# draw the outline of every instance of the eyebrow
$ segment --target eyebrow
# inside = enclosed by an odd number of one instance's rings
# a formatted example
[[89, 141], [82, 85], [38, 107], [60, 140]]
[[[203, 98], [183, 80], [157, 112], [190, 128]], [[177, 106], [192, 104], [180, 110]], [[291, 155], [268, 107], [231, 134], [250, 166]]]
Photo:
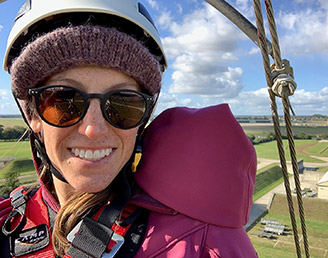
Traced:
[[56, 82], [58, 83], [59, 82], [66, 82], [70, 84], [72, 84], [72, 86], [78, 86], [82, 88], [83, 88], [83, 84], [73, 79], [62, 77], [58, 77], [60, 78], [51, 79], [47, 81], [46, 80], [46, 84], [50, 85]]
[[[81, 90], [85, 90], [85, 85], [80, 82], [70, 78], [60, 77], [59, 78], [51, 79], [46, 82], [47, 85], [49, 85], [60, 82], [65, 82], [69, 84], [71, 84], [66, 86], [78, 87]], [[110, 86], [111, 90], [110, 91], [127, 88], [125, 87], [130, 86], [132, 86], [137, 88], [137, 90], [141, 90], [141, 88], [139, 84], [138, 83], [128, 82], [123, 82], [121, 83], [115, 84]]]

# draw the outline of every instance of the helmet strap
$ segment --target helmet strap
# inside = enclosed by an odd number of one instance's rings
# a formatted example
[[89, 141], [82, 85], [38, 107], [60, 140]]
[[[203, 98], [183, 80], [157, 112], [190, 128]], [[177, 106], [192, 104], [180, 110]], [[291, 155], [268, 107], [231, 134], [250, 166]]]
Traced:
[[25, 113], [22, 108], [18, 100], [15, 95], [14, 98], [16, 102], [25, 123], [26, 123], [30, 130], [31, 134], [33, 134], [33, 138], [35, 138], [31, 141], [32, 145], [36, 148], [36, 155], [49, 170], [54, 176], [60, 180], [65, 183], [67, 183], [66, 179], [65, 179], [59, 171], [52, 165], [50, 160], [46, 152], [45, 147], [41, 140], [40, 140], [38, 135], [34, 132], [29, 123]]
[[32, 130], [32, 132], [35, 137], [34, 141], [34, 145], [37, 151], [37, 155], [39, 159], [40, 158], [43, 164], [45, 164], [51, 173], [53, 175], [58, 179], [63, 182], [66, 183], [68, 183], [61, 173], [53, 166], [46, 152], [44, 145], [38, 138]]

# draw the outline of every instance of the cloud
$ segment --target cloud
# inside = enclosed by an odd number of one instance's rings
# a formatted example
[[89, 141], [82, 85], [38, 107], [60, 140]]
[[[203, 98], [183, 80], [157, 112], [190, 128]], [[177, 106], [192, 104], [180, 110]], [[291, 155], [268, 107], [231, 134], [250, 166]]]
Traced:
[[[268, 92], [266, 88], [264, 88], [254, 91], [246, 92], [242, 92], [235, 98], [226, 100], [230, 105], [235, 114], [253, 115], [259, 115], [264, 114], [269, 115], [271, 114], [269, 98]], [[294, 95], [290, 97], [290, 101], [294, 111], [295, 111], [296, 115], [311, 115], [315, 113], [328, 114], [327, 104], [328, 102], [328, 86], [318, 91], [314, 92], [307, 91], [303, 89], [296, 90]], [[278, 105], [279, 114], [283, 114], [283, 110], [280, 97], [275, 99]]]
[[159, 10], [159, 6], [157, 2], [154, 0], [147, 0], [147, 2], [151, 7], [152, 8], [155, 10]]
[[[242, 34], [223, 16], [215, 9], [209, 5], [205, 5], [200, 9], [196, 10], [192, 13], [184, 16], [183, 20], [180, 24], [174, 21], [171, 17], [165, 19], [171, 21], [168, 28], [172, 35], [163, 39], [165, 49], [169, 57], [175, 57], [187, 52], [200, 52], [206, 57], [211, 57], [214, 53], [215, 57], [220, 57], [224, 52], [232, 53], [237, 47], [237, 40], [242, 38]], [[165, 12], [163, 15], [168, 16]]]
[[5, 90], [1, 90], [0, 88], [0, 100], [7, 100], [9, 97], [9, 93]]
[[[265, 114], [270, 115], [270, 105], [269, 101], [268, 92], [266, 88], [262, 88], [254, 91], [242, 92], [240, 92], [237, 97], [229, 99], [225, 99], [221, 100], [222, 102], [227, 103], [228, 103], [232, 110], [234, 114], [243, 115], [248, 115]], [[210, 103], [210, 100], [208, 99], [208, 103]]]
[[181, 14], [182, 14], [183, 10], [183, 8], [181, 4], [177, 4], [178, 13]]
[[162, 12], [157, 20], [157, 24], [163, 29], [164, 29], [164, 30], [169, 28], [170, 24], [172, 23], [172, 19], [171, 14], [169, 11], [165, 10], [166, 11], [162, 11]]
[[319, 2], [322, 8], [326, 9], [327, 11], [328, 9], [328, 4], [327, 0], [319, 0]]
[[7, 90], [1, 89], [0, 90], [0, 113], [1, 115], [10, 114], [19, 114], [18, 108], [17, 107], [11, 95]]
[[[199, 108], [224, 103], [228, 103], [232, 111], [236, 115], [271, 115], [271, 111], [268, 91], [265, 87], [254, 91], [240, 92], [237, 97], [229, 98], [224, 98], [217, 96], [203, 96], [197, 99], [186, 98], [178, 94], [173, 94], [161, 93], [156, 113], [157, 114], [166, 109], [177, 106], [186, 106], [194, 108]], [[313, 92], [307, 91], [303, 89], [296, 90], [295, 94], [290, 97], [290, 101], [294, 111], [295, 111], [296, 115], [313, 115], [314, 113], [318, 113], [328, 115], [327, 102], [328, 104], [328, 87], [325, 87], [319, 91]], [[281, 99], [277, 97], [276, 101], [278, 108], [278, 113], [283, 116], [283, 108], [281, 103]]]
[[313, 92], [307, 91], [303, 89], [297, 90], [294, 95], [294, 96], [291, 97], [291, 102], [294, 107], [294, 112], [295, 110], [296, 115], [308, 114], [309, 110], [311, 113], [309, 114], [317, 113], [326, 114], [327, 116], [328, 112], [328, 87], [324, 87], [319, 91]]
[[4, 26], [0, 25], [0, 33], [2, 31], [3, 27]]
[[[15, 103], [12, 103], [8, 102], [4, 103], [0, 102], [0, 115], [15, 115], [20, 114], [20, 113]], [[1, 98], [0, 100], [1, 102]]]
[[254, 17], [254, 11], [253, 4], [251, 0], [236, 0], [236, 9], [240, 12], [246, 17], [249, 19]]
[[242, 89], [241, 81], [242, 69], [238, 67], [235, 68], [223, 66], [219, 67], [214, 65], [198, 63], [194, 63], [195, 61], [191, 59], [190, 63], [186, 62], [182, 56], [183, 61], [177, 61], [175, 67], [177, 67], [172, 75], [173, 83], [168, 91], [171, 93], [193, 94], [204, 95], [214, 95], [220, 97], [235, 97]]
[[250, 55], [252, 55], [260, 53], [260, 51], [261, 51], [259, 47], [255, 47], [251, 49], [248, 53]]
[[319, 53], [328, 53], [328, 20], [327, 18], [328, 2], [325, 0], [320, 2], [320, 8], [305, 8], [301, 10], [289, 11], [279, 11], [277, 17], [277, 24], [285, 30], [284, 35], [280, 40], [282, 49], [284, 53], [299, 55], [309, 54], [314, 52]]
[[0, 89], [0, 115], [15, 114], [19, 114], [19, 111], [13, 98], [11, 92], [5, 89]]
[[160, 113], [164, 110], [170, 108], [178, 106], [187, 106], [191, 107], [191, 106], [193, 102], [191, 98], [183, 97], [181, 95], [175, 94], [169, 94], [162, 92], [161, 91], [159, 98], [156, 109], [155, 113], [156, 115]]
[[238, 67], [234, 67], [226, 64], [239, 60], [235, 53], [238, 48], [237, 41], [245, 38], [240, 31], [235, 28], [230, 22], [215, 9], [207, 4], [189, 14], [185, 15], [180, 23], [174, 21], [169, 12], [163, 12], [159, 19], [160, 25], [170, 31], [170, 36], [164, 38], [163, 41], [164, 48], [168, 57], [172, 62], [171, 68], [173, 68], [172, 77], [172, 83], [169, 87], [169, 92], [176, 94], [180, 93], [187, 94], [215, 95], [222, 97], [230, 97], [238, 95], [242, 88], [241, 81], [242, 69]]

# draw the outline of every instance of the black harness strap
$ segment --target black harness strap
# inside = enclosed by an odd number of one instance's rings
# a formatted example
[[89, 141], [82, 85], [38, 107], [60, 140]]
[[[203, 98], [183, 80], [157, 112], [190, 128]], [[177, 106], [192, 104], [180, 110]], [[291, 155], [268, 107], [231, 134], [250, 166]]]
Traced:
[[[143, 208], [138, 208], [138, 210], [133, 214], [125, 220], [122, 222], [125, 224], [132, 223], [124, 238], [126, 240], [125, 241], [122, 247], [114, 257], [117, 258], [133, 258], [139, 249], [143, 242], [144, 238], [147, 228], [148, 222], [149, 212], [150, 211]], [[127, 223], [126, 220], [130, 220]], [[133, 217], [133, 221], [131, 221], [132, 219]]]

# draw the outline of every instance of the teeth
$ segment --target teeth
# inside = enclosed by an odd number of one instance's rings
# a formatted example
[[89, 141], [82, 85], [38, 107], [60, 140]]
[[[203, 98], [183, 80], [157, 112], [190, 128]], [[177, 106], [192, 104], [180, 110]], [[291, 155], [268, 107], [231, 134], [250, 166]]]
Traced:
[[80, 158], [83, 158], [85, 155], [85, 151], [83, 150], [82, 149], [79, 153]]
[[112, 152], [112, 148], [107, 149], [95, 150], [96, 151], [89, 150], [85, 150], [76, 148], [72, 148], [72, 153], [76, 156], [86, 160], [93, 160], [91, 161], [99, 160], [105, 157], [106, 156], [110, 156], [108, 155]]

